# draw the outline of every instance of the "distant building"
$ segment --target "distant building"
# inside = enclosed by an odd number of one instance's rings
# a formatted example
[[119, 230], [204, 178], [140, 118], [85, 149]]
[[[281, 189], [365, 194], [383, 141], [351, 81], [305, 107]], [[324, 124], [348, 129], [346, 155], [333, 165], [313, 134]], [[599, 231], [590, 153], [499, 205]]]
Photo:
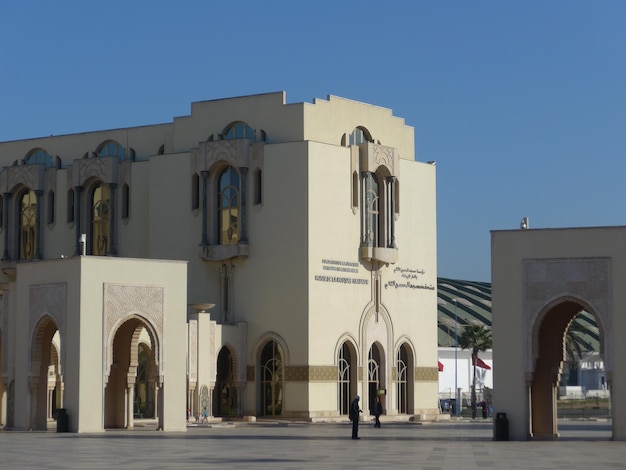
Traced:
[[[455, 380], [455, 324], [457, 333], [461, 334], [465, 325], [479, 323], [491, 329], [492, 325], [491, 294], [491, 283], [485, 282], [458, 280], [446, 278], [438, 278], [438, 334], [439, 362], [444, 368], [439, 374], [439, 393], [440, 399], [454, 398], [455, 382], [465, 398], [469, 398], [473, 376], [471, 364], [471, 351], [459, 348], [456, 352], [457, 360]], [[606, 389], [606, 385], [602, 360], [598, 353], [600, 346], [599, 332], [595, 320], [591, 314], [583, 311], [576, 317], [573, 338], [579, 344], [582, 351], [587, 351], [580, 363], [578, 371], [578, 383], [584, 391], [589, 390]], [[480, 393], [484, 386], [493, 389], [493, 350], [478, 353], [479, 357], [485, 361], [492, 369], [477, 368], [477, 391]]]

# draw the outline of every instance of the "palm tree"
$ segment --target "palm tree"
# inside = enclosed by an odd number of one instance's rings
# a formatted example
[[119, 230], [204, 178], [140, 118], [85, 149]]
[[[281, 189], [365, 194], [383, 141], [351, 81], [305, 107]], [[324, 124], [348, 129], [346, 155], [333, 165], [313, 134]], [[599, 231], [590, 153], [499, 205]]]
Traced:
[[578, 315], [570, 322], [566, 332], [564, 340], [565, 354], [565, 362], [560, 385], [577, 385], [577, 377], [578, 365], [582, 358], [584, 353], [592, 350], [591, 344], [585, 340], [585, 335], [588, 333], [582, 324]]
[[458, 338], [459, 346], [464, 350], [471, 349], [472, 351], [473, 377], [471, 395], [471, 401], [473, 413], [475, 417], [476, 403], [476, 372], [478, 353], [483, 352], [492, 347], [492, 341], [491, 330], [487, 328], [482, 324], [470, 324], [465, 326], [464, 330]]

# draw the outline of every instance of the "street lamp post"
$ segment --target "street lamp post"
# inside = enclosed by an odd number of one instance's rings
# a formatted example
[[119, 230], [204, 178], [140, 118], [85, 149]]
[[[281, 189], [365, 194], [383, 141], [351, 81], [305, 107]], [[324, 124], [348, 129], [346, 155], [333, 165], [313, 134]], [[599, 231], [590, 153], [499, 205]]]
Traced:
[[458, 327], [457, 304], [457, 299], [453, 299], [455, 306], [455, 415], [458, 416], [459, 414], [459, 403], [458, 382], [458, 338]]

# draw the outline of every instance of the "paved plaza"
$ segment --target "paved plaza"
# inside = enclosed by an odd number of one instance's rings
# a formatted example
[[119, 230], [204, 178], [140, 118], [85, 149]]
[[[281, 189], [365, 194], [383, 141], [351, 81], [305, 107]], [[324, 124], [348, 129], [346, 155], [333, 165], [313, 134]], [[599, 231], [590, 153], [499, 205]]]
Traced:
[[430, 470], [451, 469], [579, 469], [625, 468], [626, 464], [626, 443], [610, 441], [610, 422], [559, 421], [561, 440], [546, 442], [494, 442], [491, 421], [455, 421], [420, 425], [411, 423], [386, 423], [379, 430], [370, 423], [360, 426], [360, 440], [350, 439], [351, 427], [350, 423], [317, 424], [266, 422], [250, 424], [225, 424], [206, 426], [190, 426], [187, 433], [166, 433], [155, 431], [150, 423], [131, 431], [109, 431], [97, 434], [82, 434], [47, 432], [0, 432], [0, 468], [40, 469], [44, 468], [83, 469], [125, 468], [130, 469], [217, 468], [223, 469], [266, 468], [284, 469], [405, 468]]

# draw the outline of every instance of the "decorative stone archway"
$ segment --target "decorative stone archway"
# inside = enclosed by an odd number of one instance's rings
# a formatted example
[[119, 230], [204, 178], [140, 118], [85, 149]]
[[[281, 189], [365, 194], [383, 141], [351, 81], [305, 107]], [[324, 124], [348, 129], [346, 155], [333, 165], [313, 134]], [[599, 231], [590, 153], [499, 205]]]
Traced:
[[[555, 439], [559, 438], [556, 410], [558, 383], [564, 357], [564, 337], [570, 323], [577, 314], [584, 310], [594, 315], [600, 328], [601, 349], [608, 386], [613, 396], [618, 396], [626, 387], [625, 378], [615, 372], [624, 370], [624, 348], [613, 340], [626, 326], [619, 313], [626, 310], [626, 297], [621, 280], [626, 280], [626, 253], [622, 248], [626, 242], [626, 227], [607, 227], [586, 229], [524, 230], [492, 232], [492, 264], [494, 383], [494, 412], [507, 414], [510, 439]], [[626, 441], [626, 428], [623, 424], [626, 417], [626, 410], [621, 410], [617, 401], [612, 399], [613, 439]]]
[[[177, 261], [148, 260], [82, 256], [42, 262], [18, 264], [16, 282], [10, 289], [12, 312], [23, 326], [15, 329], [15, 378], [9, 383], [7, 424], [17, 429], [46, 429], [51, 388], [63, 394], [57, 404], [65, 410], [68, 432], [99, 432], [104, 430], [106, 421], [115, 427], [132, 426], [134, 384], [138, 365], [138, 343], [145, 331], [153, 350], [148, 361], [155, 365], [151, 377], [159, 387], [156, 392], [158, 427], [166, 431], [186, 431], [185, 416], [179, 411], [185, 407], [185, 369], [175, 364], [185, 364], [186, 350], [179, 345], [186, 332], [186, 263]], [[105, 402], [108, 383], [113, 374], [119, 387], [115, 387], [115, 400]], [[54, 358], [51, 354], [51, 344], [58, 329], [60, 349]], [[56, 371], [56, 385], [47, 377], [52, 357]], [[112, 416], [108, 412], [109, 404], [116, 402]], [[116, 352], [121, 360], [115, 363]]]

